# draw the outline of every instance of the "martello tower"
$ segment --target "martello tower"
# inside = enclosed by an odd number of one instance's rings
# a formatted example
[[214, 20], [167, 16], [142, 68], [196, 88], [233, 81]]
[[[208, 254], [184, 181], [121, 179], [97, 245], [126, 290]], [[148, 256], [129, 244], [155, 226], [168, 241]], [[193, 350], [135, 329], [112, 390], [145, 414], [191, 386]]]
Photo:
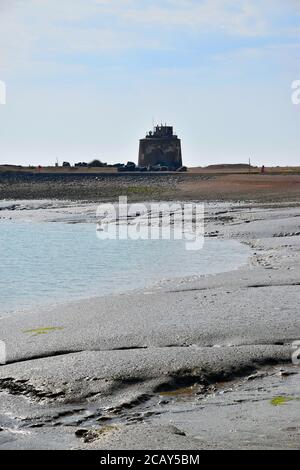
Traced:
[[151, 130], [146, 136], [146, 137], [140, 140], [138, 165], [145, 167], [159, 165], [168, 167], [170, 169], [176, 169], [182, 166], [181, 140], [175, 135], [173, 133], [173, 127], [160, 125], [153, 128], [153, 133]]

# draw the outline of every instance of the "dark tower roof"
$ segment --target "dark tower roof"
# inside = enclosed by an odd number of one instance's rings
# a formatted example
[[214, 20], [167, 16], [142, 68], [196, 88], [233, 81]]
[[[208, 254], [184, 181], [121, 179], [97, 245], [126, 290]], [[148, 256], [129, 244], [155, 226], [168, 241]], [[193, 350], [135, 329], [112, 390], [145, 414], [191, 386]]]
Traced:
[[172, 137], [176, 138], [178, 136], [173, 135], [173, 128], [172, 126], [168, 126], [158, 125], [153, 128], [153, 131], [150, 131], [146, 136], [146, 138], [163, 138], [161, 137], [168, 138], [172, 138]]

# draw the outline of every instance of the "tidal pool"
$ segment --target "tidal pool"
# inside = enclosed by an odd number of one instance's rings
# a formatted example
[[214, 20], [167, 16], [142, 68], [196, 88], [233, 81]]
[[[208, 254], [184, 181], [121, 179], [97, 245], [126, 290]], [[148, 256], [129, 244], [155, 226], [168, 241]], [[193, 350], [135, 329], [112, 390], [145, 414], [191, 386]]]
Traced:
[[96, 235], [95, 224], [73, 224], [45, 222], [41, 223], [0, 220], [0, 269], [1, 301], [0, 314], [21, 309], [31, 308], [37, 305], [45, 305], [96, 296], [101, 296], [146, 287], [161, 280], [195, 275], [210, 274], [233, 270], [246, 263], [250, 252], [248, 247], [232, 240], [205, 239], [203, 249], [196, 251], [187, 251], [184, 240], [100, 240]]

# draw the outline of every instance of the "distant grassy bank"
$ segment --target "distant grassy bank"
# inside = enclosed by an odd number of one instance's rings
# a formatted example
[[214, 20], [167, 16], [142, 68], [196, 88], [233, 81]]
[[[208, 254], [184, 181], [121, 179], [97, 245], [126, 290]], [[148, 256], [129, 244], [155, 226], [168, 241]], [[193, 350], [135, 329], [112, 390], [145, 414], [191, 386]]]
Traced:
[[192, 170], [186, 173], [155, 172], [151, 173], [122, 173], [103, 171], [98, 172], [84, 171], [76, 172], [68, 171], [62, 172], [40, 171], [0, 171], [0, 199], [52, 199], [98, 201], [115, 201], [120, 196], [128, 196], [129, 201], [164, 200], [236, 201], [281, 202], [295, 202], [300, 201], [300, 172], [294, 172], [270, 173], [267, 168], [265, 174], [256, 173], [215, 171], [210, 172], [196, 171]]
[[[103, 167], [63, 167], [47, 166], [43, 167], [8, 165], [0, 165], [0, 173], [11, 172], [21, 173], [46, 174], [50, 173], [59, 174], [115, 174], [119, 172], [116, 167], [111, 167], [107, 166]], [[250, 167], [246, 164], [217, 164], [215, 165], [211, 165], [204, 167], [192, 167], [188, 168], [188, 173], [197, 174], [205, 174], [216, 175], [218, 176], [224, 174], [261, 174], [261, 167]], [[274, 167], [265, 167], [265, 174], [300, 174], [300, 166], [291, 166], [281, 167], [278, 166]], [[171, 174], [175, 172], [167, 172]]]

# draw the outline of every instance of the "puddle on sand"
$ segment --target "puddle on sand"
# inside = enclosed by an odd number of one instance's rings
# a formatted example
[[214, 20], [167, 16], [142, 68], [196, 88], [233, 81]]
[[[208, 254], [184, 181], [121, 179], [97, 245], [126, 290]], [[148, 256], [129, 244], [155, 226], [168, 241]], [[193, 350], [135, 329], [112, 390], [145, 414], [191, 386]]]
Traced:
[[189, 387], [184, 387], [169, 391], [165, 391], [159, 392], [159, 395], [165, 397], [183, 397], [192, 395], [196, 394], [197, 390], [199, 393], [199, 385], [195, 385], [197, 384], [194, 385]]

